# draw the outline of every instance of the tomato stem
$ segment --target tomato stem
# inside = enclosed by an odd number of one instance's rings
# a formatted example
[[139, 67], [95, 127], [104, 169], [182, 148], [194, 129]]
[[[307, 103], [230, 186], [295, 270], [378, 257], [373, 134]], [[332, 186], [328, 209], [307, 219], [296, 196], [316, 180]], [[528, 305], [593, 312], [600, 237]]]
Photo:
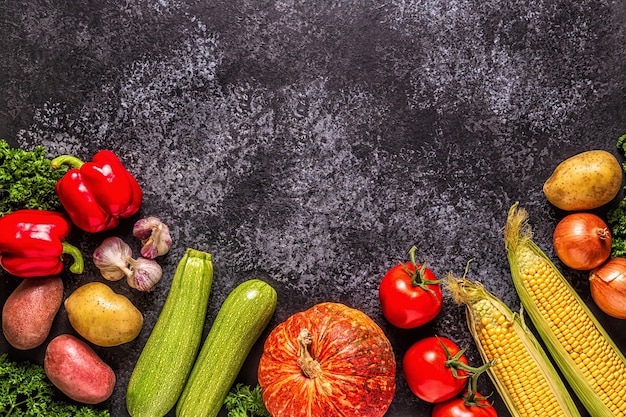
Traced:
[[425, 272], [427, 268], [425, 261], [419, 268], [416, 261], [415, 252], [417, 251], [417, 247], [413, 246], [409, 251], [410, 260], [413, 267], [413, 271], [409, 268], [403, 263], [401, 264], [406, 273], [410, 276], [411, 280], [411, 284], [415, 287], [419, 287], [426, 291], [434, 292], [433, 290], [427, 287], [427, 285], [435, 285], [439, 283], [439, 280], [429, 280], [425, 278]]
[[[465, 349], [460, 350], [456, 355], [452, 356], [447, 347], [442, 341], [438, 339], [446, 355], [446, 359], [445, 366], [449, 368], [455, 378], [469, 378], [467, 392], [467, 394], [464, 399], [466, 405], [482, 406], [485, 405], [478, 402], [486, 398], [476, 396], [477, 392], [477, 381], [479, 376], [495, 364], [496, 359], [486, 363], [478, 367], [473, 367], [459, 360], [464, 353]], [[460, 370], [466, 371], [467, 375], [462, 376], [457, 372]]]

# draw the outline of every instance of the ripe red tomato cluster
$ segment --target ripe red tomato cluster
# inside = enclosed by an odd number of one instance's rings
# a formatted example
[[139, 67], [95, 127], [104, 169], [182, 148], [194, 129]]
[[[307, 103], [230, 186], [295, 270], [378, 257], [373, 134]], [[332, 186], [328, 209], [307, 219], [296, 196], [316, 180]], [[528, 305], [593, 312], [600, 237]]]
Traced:
[[[467, 359], [458, 346], [448, 338], [433, 336], [419, 340], [408, 349], [403, 359], [403, 372], [411, 391], [419, 398], [435, 405], [433, 410], [432, 417], [498, 417], [495, 408], [478, 392], [467, 393], [466, 387], [468, 383], [469, 375], [467, 370], [476, 369], [469, 366]], [[458, 368], [452, 364], [454, 361], [463, 365]], [[459, 395], [465, 390], [465, 395]]]
[[[446, 338], [433, 336], [418, 341], [409, 348], [403, 359], [403, 369], [405, 378], [412, 392], [420, 399], [435, 404], [432, 417], [497, 417], [497, 412], [485, 398], [475, 391], [461, 395], [468, 385], [468, 372], [462, 368], [464, 364], [468, 370], [475, 369], [468, 366], [467, 358], [455, 343]], [[379, 288], [379, 299], [383, 315], [390, 323], [399, 328], [410, 329], [424, 325], [434, 319], [441, 311], [443, 300], [440, 283], [434, 273], [423, 264], [417, 264], [415, 257], [416, 246], [409, 251], [410, 262], [401, 263], [393, 267], [383, 276]], [[461, 367], [451, 366], [451, 360], [457, 361]]]

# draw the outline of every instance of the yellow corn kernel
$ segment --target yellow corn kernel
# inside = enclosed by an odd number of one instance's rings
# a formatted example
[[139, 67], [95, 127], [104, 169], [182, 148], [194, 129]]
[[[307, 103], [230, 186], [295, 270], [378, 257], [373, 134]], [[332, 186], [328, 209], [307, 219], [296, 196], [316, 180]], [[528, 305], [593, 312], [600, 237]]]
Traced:
[[489, 375], [510, 412], [513, 416], [526, 417], [553, 416], [568, 417], [581, 416], [555, 369], [532, 334], [522, 323], [519, 316], [512, 313], [507, 306], [477, 283], [462, 278], [458, 279], [449, 274], [445, 282], [456, 302], [466, 306], [468, 326], [483, 360], [494, 364], [487, 370]]
[[509, 212], [509, 216], [505, 230], [505, 241], [514, 284], [524, 307], [557, 364], [584, 405], [593, 416], [626, 417], [626, 408], [623, 403], [626, 396], [626, 360], [586, 305], [556, 267], [532, 241], [532, 233], [527, 223], [527, 212], [514, 205]]

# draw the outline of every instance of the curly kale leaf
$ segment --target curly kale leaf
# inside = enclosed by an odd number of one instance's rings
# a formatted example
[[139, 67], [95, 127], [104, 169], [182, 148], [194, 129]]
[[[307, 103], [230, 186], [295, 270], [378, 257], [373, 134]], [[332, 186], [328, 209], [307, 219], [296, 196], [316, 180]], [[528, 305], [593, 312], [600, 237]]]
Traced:
[[616, 207], [608, 211], [607, 216], [607, 224], [611, 230], [612, 240], [611, 257], [626, 257], [626, 200], [622, 200]]
[[228, 412], [228, 417], [271, 417], [264, 404], [262, 396], [262, 392], [260, 386], [258, 385], [253, 388], [243, 384], [238, 383], [229, 393], [226, 398], [224, 403]]
[[[612, 244], [611, 257], [622, 257], [626, 256], [626, 197], [614, 208], [608, 211], [607, 216], [607, 224], [611, 230], [612, 238]], [[617, 145], [618, 150], [624, 155], [626, 155], [626, 134], [618, 138]], [[623, 169], [626, 170], [626, 162], [622, 162]]]
[[109, 411], [94, 408], [89, 406], [65, 402], [55, 397], [55, 388], [46, 376], [42, 366], [28, 362], [17, 362], [9, 360], [7, 354], [2, 354], [0, 358], [0, 416], [23, 417], [41, 417], [45, 416], [68, 417], [110, 417]]
[[45, 157], [45, 147], [37, 146], [31, 151], [13, 148], [4, 140], [0, 140], [0, 215], [6, 214], [21, 209], [58, 210], [61, 206], [55, 191], [56, 182], [65, 174], [68, 168], [55, 169], [50, 165], [50, 160]]

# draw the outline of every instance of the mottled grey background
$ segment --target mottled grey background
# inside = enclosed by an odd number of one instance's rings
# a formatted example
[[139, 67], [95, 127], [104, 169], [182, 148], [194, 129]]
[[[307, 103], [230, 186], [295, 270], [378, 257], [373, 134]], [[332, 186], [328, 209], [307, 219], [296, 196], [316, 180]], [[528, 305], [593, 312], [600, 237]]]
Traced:
[[[511, 282], [501, 234], [508, 209], [516, 200], [529, 211], [537, 243], [554, 259], [550, 235], [560, 215], [544, 199], [540, 186], [560, 160], [587, 149], [605, 149], [617, 155], [615, 140], [626, 131], [626, 1], [574, 1], [370, 0], [322, 1], [146, 1], [55, 2], [44, 0], [0, 2], [0, 136], [21, 147], [47, 146], [50, 158], [66, 152], [87, 160], [102, 147], [116, 151], [143, 186], [146, 198], [141, 212], [114, 231], [93, 236], [74, 233], [87, 257], [107, 234], [127, 238], [137, 253], [140, 245], [130, 237], [130, 226], [140, 216], [157, 215], [171, 226], [175, 246], [161, 262], [166, 275], [154, 293], [138, 295], [121, 282], [110, 285], [131, 298], [145, 314], [146, 326], [138, 339], [121, 347], [96, 349], [115, 370], [119, 379], [113, 398], [106, 403], [115, 416], [126, 416], [124, 396], [128, 376], [163, 302], [175, 267], [187, 246], [213, 253], [215, 270], [206, 331], [227, 293], [245, 278], [262, 277], [275, 285], [280, 302], [270, 329], [294, 313], [322, 301], [338, 301], [365, 311], [379, 323], [391, 340], [399, 363], [409, 345], [428, 334], [446, 335], [467, 348], [471, 363], [479, 360], [465, 325], [463, 311], [448, 300], [436, 321], [419, 330], [401, 331], [387, 324], [379, 311], [377, 285], [385, 271], [403, 258], [412, 244], [436, 274], [462, 273], [468, 259], [474, 259], [470, 274], [517, 311], [519, 303]], [[397, 392], [388, 416], [430, 416], [431, 407], [410, 394], [399, 366]], [[624, 350], [626, 323], [597, 314]], [[249, 358], [239, 380], [255, 384], [260, 342]], [[67, 294], [87, 280], [101, 279], [90, 263], [84, 277], [66, 276]], [[502, 417], [509, 415], [486, 376], [480, 389], [492, 398]], [[1, 349], [16, 357], [42, 361], [43, 349], [17, 353], [2, 340]], [[567, 273], [585, 299], [590, 300], [583, 275]], [[0, 283], [4, 299], [18, 281], [2, 272]], [[68, 330], [64, 311], [56, 320], [53, 334]]]

